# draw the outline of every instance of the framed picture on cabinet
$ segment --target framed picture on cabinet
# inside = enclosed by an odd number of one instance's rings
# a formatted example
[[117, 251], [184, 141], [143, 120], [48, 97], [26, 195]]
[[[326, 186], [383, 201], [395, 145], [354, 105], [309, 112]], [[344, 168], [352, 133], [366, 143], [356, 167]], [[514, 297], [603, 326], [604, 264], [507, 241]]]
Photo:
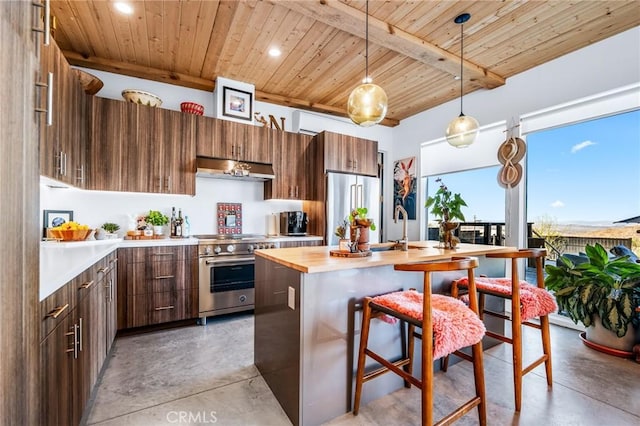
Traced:
[[223, 115], [249, 121], [253, 121], [252, 105], [253, 97], [251, 93], [225, 86], [223, 88]]

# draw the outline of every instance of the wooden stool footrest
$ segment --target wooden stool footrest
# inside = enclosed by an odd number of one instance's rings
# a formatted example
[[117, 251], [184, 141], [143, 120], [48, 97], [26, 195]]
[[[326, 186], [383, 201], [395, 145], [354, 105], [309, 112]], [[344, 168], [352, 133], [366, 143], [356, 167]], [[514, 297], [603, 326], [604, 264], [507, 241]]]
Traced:
[[544, 363], [549, 358], [546, 354], [541, 357], [533, 362], [528, 366], [524, 368], [522, 374], [525, 375], [534, 369], [538, 366]]
[[480, 397], [475, 397], [464, 404], [455, 411], [449, 414], [443, 418], [434, 425], [438, 426], [443, 425], [447, 425], [451, 424], [479, 405], [480, 405], [481, 401]]
[[[392, 363], [382, 357], [376, 353], [368, 349], [365, 349], [365, 354], [384, 366], [375, 371], [376, 377], [390, 371], [392, 371], [402, 377], [403, 379], [408, 381], [415, 386], [422, 389], [422, 382], [417, 379], [410, 374], [399, 368], [396, 363]], [[363, 383], [375, 377], [367, 377], [374, 373], [371, 373], [363, 376]], [[408, 358], [406, 363], [403, 362], [406, 360], [395, 361], [398, 362], [402, 362], [401, 366], [402, 365], [408, 364]]]
[[[489, 310], [485, 309], [482, 314], [486, 314], [495, 317], [510, 321], [512, 321], [512, 317], [509, 315], [504, 314]], [[540, 324], [534, 323], [527, 321], [522, 321], [521, 324], [524, 325], [541, 330], [542, 328]]]

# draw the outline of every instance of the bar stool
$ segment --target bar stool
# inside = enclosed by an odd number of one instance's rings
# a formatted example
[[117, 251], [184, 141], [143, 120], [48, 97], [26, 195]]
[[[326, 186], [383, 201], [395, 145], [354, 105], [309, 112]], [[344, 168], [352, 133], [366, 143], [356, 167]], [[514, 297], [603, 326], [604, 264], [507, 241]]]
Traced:
[[[404, 379], [406, 388], [413, 385], [421, 389], [422, 399], [422, 425], [433, 424], [433, 383], [434, 379], [433, 360], [452, 353], [473, 362], [475, 388], [475, 396], [441, 420], [438, 424], [447, 424], [456, 420], [477, 406], [480, 425], [486, 425], [486, 404], [481, 340], [485, 333], [484, 325], [478, 316], [478, 307], [477, 298], [473, 290], [470, 296], [470, 308], [460, 301], [448, 296], [431, 294], [431, 272], [466, 270], [470, 289], [475, 289], [474, 270], [478, 265], [478, 258], [466, 257], [419, 263], [395, 265], [393, 269], [401, 271], [424, 271], [424, 293], [413, 290], [400, 291], [373, 297], [366, 297], [363, 304], [363, 316], [357, 370], [353, 414], [358, 415], [363, 383], [390, 371], [396, 373]], [[369, 329], [372, 316], [386, 315], [408, 323], [407, 357], [392, 363], [368, 348]], [[422, 339], [421, 363], [422, 367], [422, 381], [412, 376], [414, 344], [414, 336]], [[367, 355], [382, 365], [383, 367], [364, 375], [365, 359]], [[472, 357], [459, 351], [459, 349], [472, 345]], [[415, 327], [422, 328], [422, 334], [416, 332]]]
[[[552, 372], [549, 321], [548, 315], [558, 309], [553, 297], [544, 287], [543, 265], [546, 254], [546, 249], [521, 249], [517, 251], [485, 254], [487, 258], [498, 258], [511, 259], [511, 278], [497, 278], [477, 277], [475, 284], [476, 289], [479, 294], [479, 310], [481, 320], [485, 314], [511, 321], [512, 329], [511, 338], [488, 330], [486, 335], [512, 345], [513, 358], [515, 411], [519, 413], [521, 409], [522, 391], [522, 377], [544, 362], [545, 366], [547, 385], [552, 388]], [[541, 330], [543, 355], [526, 367], [522, 367], [522, 324]], [[537, 286], [518, 280], [518, 259], [534, 258], [536, 263]], [[511, 317], [485, 309], [485, 294], [511, 300]], [[464, 277], [452, 282], [451, 295], [457, 299], [460, 295], [460, 288], [469, 289], [469, 280]], [[446, 371], [449, 357], [444, 357], [441, 368]], [[534, 318], [539, 318], [540, 324], [529, 322]], [[513, 283], [519, 283], [517, 292]], [[471, 288], [468, 294], [474, 293]]]

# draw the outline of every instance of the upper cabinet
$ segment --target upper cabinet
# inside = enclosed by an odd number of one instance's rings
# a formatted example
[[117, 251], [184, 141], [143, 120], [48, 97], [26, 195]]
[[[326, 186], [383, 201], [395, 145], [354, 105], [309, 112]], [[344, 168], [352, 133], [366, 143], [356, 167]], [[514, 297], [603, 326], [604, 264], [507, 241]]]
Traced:
[[272, 130], [271, 134], [274, 139], [273, 148], [273, 164], [275, 179], [265, 182], [264, 199], [278, 199], [311, 200], [315, 199], [315, 188], [313, 178], [316, 174], [313, 169], [317, 163], [316, 159], [320, 153], [316, 149], [317, 145], [313, 143], [313, 137], [308, 135]]
[[224, 159], [271, 164], [272, 160], [272, 138], [270, 134], [273, 130], [261, 126], [257, 126], [201, 116], [195, 116], [196, 124], [196, 154], [200, 156]]
[[341, 134], [324, 131], [315, 136], [317, 142], [323, 147], [324, 159], [324, 171], [350, 173], [378, 177], [377, 160], [378, 143], [374, 141]]
[[195, 116], [179, 112], [120, 101], [94, 97], [92, 101], [90, 127], [90, 189], [102, 190], [195, 195]]
[[38, 103], [39, 109], [43, 112], [40, 123], [40, 174], [45, 175], [78, 187], [85, 187], [86, 168], [85, 163], [87, 132], [87, 109], [88, 95], [85, 94], [81, 84], [52, 38], [50, 44], [41, 48], [39, 82], [40, 91]]

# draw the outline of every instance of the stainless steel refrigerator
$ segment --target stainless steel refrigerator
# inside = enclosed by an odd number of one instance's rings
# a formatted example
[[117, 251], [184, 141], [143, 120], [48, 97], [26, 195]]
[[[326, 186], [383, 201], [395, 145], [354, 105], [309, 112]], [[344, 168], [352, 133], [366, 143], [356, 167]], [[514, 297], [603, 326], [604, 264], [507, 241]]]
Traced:
[[370, 243], [379, 242], [380, 229], [380, 207], [381, 203], [380, 196], [380, 182], [379, 178], [339, 173], [327, 173], [326, 222], [327, 229], [325, 235], [327, 235], [328, 245], [338, 245], [338, 237], [334, 235], [335, 228], [340, 225], [345, 218], [347, 218], [352, 210], [359, 207], [366, 207], [368, 210], [368, 217], [373, 218], [376, 226], [376, 231], [370, 231]]

